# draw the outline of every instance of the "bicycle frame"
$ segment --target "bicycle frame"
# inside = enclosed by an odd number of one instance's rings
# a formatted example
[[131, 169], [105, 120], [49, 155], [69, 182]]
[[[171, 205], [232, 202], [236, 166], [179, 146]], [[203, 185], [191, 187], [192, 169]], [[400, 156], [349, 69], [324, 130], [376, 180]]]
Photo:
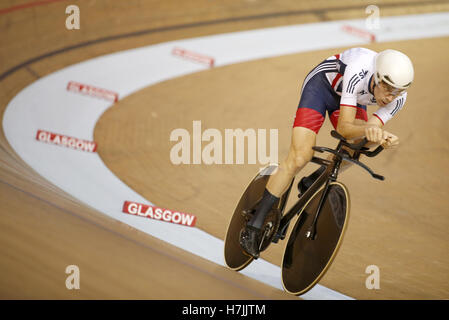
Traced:
[[[309, 238], [313, 240], [316, 232], [315, 228], [318, 217], [327, 194], [330, 182], [336, 181], [340, 166], [343, 159], [337, 156], [332, 160], [328, 160], [313, 156], [311, 162], [327, 167], [326, 169], [310, 187], [306, 191], [286, 214], [282, 216], [278, 230], [274, 237], [274, 242], [282, 239], [287, 227], [294, 216], [298, 214], [313, 194], [325, 183], [324, 191], [322, 195], [312, 224], [309, 230]], [[337, 147], [337, 152], [341, 151], [343, 145], [341, 141]], [[291, 184], [287, 192], [290, 193], [293, 184]], [[285, 206], [285, 202], [281, 210], [282, 214]]]
[[[323, 204], [327, 196], [330, 183], [336, 181], [341, 164], [343, 160], [356, 164], [370, 173], [373, 178], [384, 181], [384, 177], [375, 173], [365, 165], [359, 161], [360, 155], [363, 154], [369, 157], [373, 157], [377, 155], [383, 150], [383, 146], [379, 146], [373, 151], [369, 151], [369, 148], [364, 147], [369, 141], [365, 138], [356, 143], [350, 143], [336, 131], [332, 130], [330, 135], [340, 140], [335, 150], [324, 147], [312, 147], [313, 150], [321, 152], [328, 152], [334, 155], [333, 160], [324, 159], [313, 156], [311, 162], [318, 164], [322, 166], [326, 166], [326, 170], [313, 183], [286, 214], [283, 214], [287, 200], [293, 185], [293, 180], [283, 196], [280, 207], [278, 209], [281, 214], [281, 219], [278, 228], [271, 241], [277, 243], [280, 239], [284, 239], [288, 225], [295, 215], [299, 214], [306, 203], [324, 183], [325, 184], [324, 191], [320, 199], [319, 204], [315, 213], [313, 222], [310, 227], [306, 235], [311, 240], [315, 239], [316, 229], [316, 224]], [[353, 150], [352, 156], [348, 150]]]

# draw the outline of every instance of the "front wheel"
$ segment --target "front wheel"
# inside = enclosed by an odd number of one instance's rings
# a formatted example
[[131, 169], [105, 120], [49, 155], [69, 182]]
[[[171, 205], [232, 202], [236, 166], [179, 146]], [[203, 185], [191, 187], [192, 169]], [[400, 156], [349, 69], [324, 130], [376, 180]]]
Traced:
[[295, 295], [301, 295], [312, 289], [324, 275], [333, 261], [342, 242], [343, 236], [346, 229], [349, 218], [350, 203], [348, 190], [342, 183], [336, 182], [331, 182], [324, 202], [316, 224], [316, 234], [313, 240], [307, 237], [308, 229], [311, 225], [324, 190], [324, 186], [312, 196], [303, 208], [290, 235], [283, 257], [282, 270], [282, 280], [284, 289], [289, 293]]

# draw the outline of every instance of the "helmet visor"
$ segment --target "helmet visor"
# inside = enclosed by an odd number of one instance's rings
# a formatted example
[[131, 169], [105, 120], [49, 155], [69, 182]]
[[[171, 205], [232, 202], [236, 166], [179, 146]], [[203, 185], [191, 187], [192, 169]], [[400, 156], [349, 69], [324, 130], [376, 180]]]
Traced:
[[379, 85], [386, 94], [394, 96], [398, 96], [402, 94], [407, 90], [405, 89], [396, 88], [392, 86], [384, 81], [380, 81]]

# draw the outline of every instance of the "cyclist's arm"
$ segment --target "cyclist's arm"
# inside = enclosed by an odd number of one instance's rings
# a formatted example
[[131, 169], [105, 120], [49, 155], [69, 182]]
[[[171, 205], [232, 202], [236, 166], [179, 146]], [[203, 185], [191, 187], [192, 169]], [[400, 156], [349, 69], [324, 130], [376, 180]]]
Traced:
[[[370, 128], [375, 128], [382, 129], [384, 125], [382, 121], [377, 117], [373, 116], [364, 124], [358, 124], [351, 122], [352, 114], [349, 110], [346, 118], [341, 116], [343, 112], [341, 106], [340, 111], [339, 122], [337, 126], [337, 131], [344, 136], [347, 140], [355, 140], [354, 143], [359, 142], [362, 137], [366, 136], [370, 142], [369, 142], [364, 146], [369, 148], [376, 145], [380, 144], [384, 146], [384, 148], [396, 147], [399, 143], [399, 138], [393, 134], [384, 130], [381, 130], [378, 132], [374, 130], [368, 131], [365, 129]], [[374, 142], [371, 141], [378, 141]]]
[[347, 66], [343, 78], [342, 90], [340, 102], [340, 112], [337, 127], [337, 131], [347, 139], [354, 139], [361, 138], [366, 135], [365, 129], [372, 126], [379, 127], [380, 120], [371, 119], [367, 122], [363, 124], [359, 124], [355, 121], [357, 112], [357, 93], [360, 89], [363, 83], [363, 66], [359, 63], [354, 63]]
[[407, 97], [407, 92], [402, 93], [404, 94], [398, 96], [391, 102], [384, 107], [379, 107], [378, 109], [373, 115], [384, 125], [400, 112], [400, 110], [404, 107]]
[[356, 139], [365, 136], [365, 129], [369, 127], [375, 127], [382, 128], [383, 124], [377, 117], [373, 116], [364, 124], [355, 124], [356, 111], [357, 113], [356, 107], [341, 105], [339, 118], [337, 126], [337, 131], [347, 139]]

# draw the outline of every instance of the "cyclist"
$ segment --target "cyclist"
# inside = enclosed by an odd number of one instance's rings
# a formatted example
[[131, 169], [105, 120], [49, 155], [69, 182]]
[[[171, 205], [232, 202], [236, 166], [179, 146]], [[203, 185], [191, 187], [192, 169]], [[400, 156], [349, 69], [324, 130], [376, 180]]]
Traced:
[[[380, 144], [385, 148], [395, 147], [400, 143], [397, 136], [381, 128], [402, 109], [405, 103], [407, 95], [406, 91], [410, 86], [414, 77], [414, 71], [412, 62], [406, 55], [398, 51], [389, 49], [378, 53], [365, 48], [353, 48], [330, 57], [322, 62], [311, 71], [305, 79], [302, 87], [301, 96], [293, 126], [291, 145], [287, 157], [280, 163], [278, 168], [269, 179], [262, 199], [255, 213], [240, 234], [240, 243], [245, 252], [255, 258], [259, 256], [259, 244], [261, 240], [263, 223], [268, 213], [286, 190], [296, 175], [312, 158], [317, 135], [324, 121], [326, 110], [334, 128], [347, 139], [357, 139], [364, 136], [372, 143]], [[321, 167], [309, 176], [302, 179], [298, 185], [300, 192], [304, 192], [323, 171], [325, 167]], [[378, 109], [368, 120], [366, 105], [378, 105]]]

